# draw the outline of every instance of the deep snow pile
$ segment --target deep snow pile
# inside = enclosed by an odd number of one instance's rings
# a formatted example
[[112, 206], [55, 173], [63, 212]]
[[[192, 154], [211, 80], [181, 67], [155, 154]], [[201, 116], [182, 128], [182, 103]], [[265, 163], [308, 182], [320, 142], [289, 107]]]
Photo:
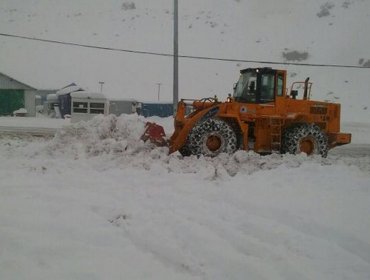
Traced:
[[52, 151], [74, 152], [76, 156], [79, 154], [84, 153], [88, 156], [98, 155], [104, 153], [111, 154], [119, 153], [132, 154], [146, 148], [145, 147], [144, 143], [139, 140], [145, 129], [145, 123], [144, 118], [137, 115], [124, 115], [121, 117], [117, 117], [113, 115], [106, 116], [100, 115], [87, 122], [80, 122], [66, 126], [57, 132], [55, 137], [49, 146]]
[[138, 140], [144, 128], [145, 119], [134, 115], [117, 117], [99, 117], [89, 122], [66, 126], [51, 140], [33, 138], [23, 139], [0, 137], [0, 279], [213, 279], [334, 279], [370, 279], [370, 187], [369, 156], [347, 157], [342, 158], [334, 154], [325, 159], [286, 155], [260, 156], [250, 152], [240, 151], [231, 156], [223, 155], [212, 159], [201, 157], [183, 158], [177, 153], [168, 156], [167, 149], [155, 148]]
[[[252, 152], [238, 151], [232, 155], [222, 154], [215, 158], [201, 157], [192, 156], [183, 158], [178, 152], [170, 155], [167, 147], [159, 148], [150, 143], [144, 143], [140, 138], [145, 129], [145, 124], [148, 120], [138, 115], [122, 115], [118, 117], [110, 115], [106, 117], [99, 116], [87, 122], [81, 122], [63, 127], [57, 133], [55, 137], [46, 147], [46, 151], [57, 156], [69, 156], [75, 159], [102, 156], [108, 158], [112, 162], [109, 166], [114, 164], [123, 167], [135, 167], [149, 169], [154, 167], [177, 173], [194, 173], [203, 174], [207, 178], [213, 178], [225, 176], [234, 176], [239, 172], [246, 174], [250, 174], [256, 171], [272, 169], [282, 165], [289, 167], [298, 167], [304, 162], [311, 162], [321, 165], [328, 165], [347, 160], [347, 164], [353, 164], [364, 170], [370, 171], [370, 159], [366, 157], [350, 159], [334, 155], [325, 160], [319, 156], [308, 157], [303, 154], [297, 156], [288, 154], [284, 155], [275, 154], [268, 156], [262, 156]], [[150, 120], [163, 124], [168, 136], [171, 132], [172, 118], [165, 119], [155, 118]]]

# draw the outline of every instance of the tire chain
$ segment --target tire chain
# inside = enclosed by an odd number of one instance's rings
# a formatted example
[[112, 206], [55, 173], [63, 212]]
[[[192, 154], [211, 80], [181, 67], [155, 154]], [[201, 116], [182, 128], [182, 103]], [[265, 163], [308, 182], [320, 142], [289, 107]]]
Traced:
[[[237, 140], [236, 135], [234, 131], [229, 124], [224, 121], [219, 119], [212, 118], [196, 124], [190, 132], [187, 139], [186, 143], [180, 151], [184, 156], [190, 155], [191, 154], [196, 155], [200, 155], [202, 154], [210, 156], [214, 156], [221, 152], [232, 153], [236, 151], [237, 147]], [[218, 152], [212, 153], [203, 149], [203, 144], [204, 138], [207, 134], [213, 132], [218, 132], [224, 139], [224, 146]]]
[[317, 125], [311, 124], [299, 124], [293, 126], [286, 129], [283, 135], [283, 145], [282, 152], [295, 154], [300, 140], [305, 137], [310, 136], [316, 140], [317, 147], [317, 151], [321, 156], [326, 157], [328, 152], [328, 139], [325, 133], [321, 131], [321, 130]]

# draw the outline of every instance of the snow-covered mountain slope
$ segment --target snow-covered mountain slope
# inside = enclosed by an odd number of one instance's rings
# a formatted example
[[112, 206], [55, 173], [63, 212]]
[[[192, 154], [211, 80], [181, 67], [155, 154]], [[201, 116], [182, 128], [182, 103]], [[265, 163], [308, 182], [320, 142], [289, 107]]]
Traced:
[[364, 280], [370, 278], [370, 194], [370, 156], [358, 155], [338, 156], [332, 153], [326, 158], [285, 155], [262, 156], [240, 151], [231, 156], [223, 155], [213, 159], [191, 157], [183, 159], [177, 154], [168, 155], [166, 149], [155, 149], [137, 140], [144, 128], [144, 119], [131, 115], [118, 117], [98, 117], [89, 122], [65, 127], [51, 140], [0, 137], [0, 272], [0, 279], [73, 279], [77, 280], [88, 279], [213, 279], [279, 279], [283, 280], [310, 279], [349, 279]]
[[[249, 60], [278, 61], [324, 64], [342, 64], [368, 67], [370, 63], [370, 39], [367, 35], [370, 24], [370, 2], [362, 0], [315, 1], [265, 0], [202, 0], [179, 0], [179, 41], [181, 55], [203, 56]], [[4, 0], [0, 2], [0, 33], [5, 33], [114, 48], [172, 54], [172, 0], [155, 0], [110, 1], [92, 0], [67, 1], [47, 0], [24, 1]], [[99, 81], [105, 81], [103, 92], [110, 98], [137, 98], [143, 100], [157, 100], [157, 83], [161, 83], [161, 100], [172, 100], [172, 58], [166, 57], [90, 49], [24, 40], [0, 36], [0, 71], [39, 88], [60, 88], [73, 81], [90, 90], [100, 90]], [[370, 118], [369, 69], [323, 68], [263, 64], [286, 69], [290, 72], [289, 83], [296, 79], [302, 80], [309, 76], [314, 83], [312, 98], [342, 103], [343, 120], [368, 122]], [[180, 62], [180, 98], [201, 97], [217, 95], [223, 99], [230, 92], [241, 68], [262, 66], [258, 64], [187, 59], [183, 58]]]

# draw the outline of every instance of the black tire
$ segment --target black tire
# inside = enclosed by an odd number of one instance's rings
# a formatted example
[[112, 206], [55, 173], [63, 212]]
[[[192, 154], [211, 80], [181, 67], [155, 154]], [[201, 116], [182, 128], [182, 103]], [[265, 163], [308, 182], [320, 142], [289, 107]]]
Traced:
[[188, 141], [187, 141], [184, 146], [179, 149], [179, 151], [181, 154], [181, 155], [185, 157], [186, 156], [190, 156], [191, 154], [190, 150], [189, 149]]
[[304, 151], [307, 155], [311, 155], [318, 154], [322, 156], [322, 157], [326, 157], [328, 152], [328, 140], [327, 135], [316, 125], [303, 123], [305, 124], [297, 124], [290, 127], [285, 130], [282, 141], [283, 141], [282, 151], [285, 153], [298, 154]]
[[196, 124], [190, 132], [185, 145], [180, 151], [183, 155], [201, 155], [214, 157], [221, 153], [226, 153], [230, 154], [234, 153], [237, 149], [237, 137], [235, 132], [231, 126], [225, 121], [220, 119], [212, 118]]

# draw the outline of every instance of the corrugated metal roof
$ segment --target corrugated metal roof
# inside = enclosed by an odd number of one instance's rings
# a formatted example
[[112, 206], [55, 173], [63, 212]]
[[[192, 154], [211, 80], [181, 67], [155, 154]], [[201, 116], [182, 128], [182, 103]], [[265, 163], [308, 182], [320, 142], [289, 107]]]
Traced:
[[7, 75], [0, 72], [0, 89], [22, 89], [31, 90], [35, 90], [37, 89], [29, 85], [23, 83]]

